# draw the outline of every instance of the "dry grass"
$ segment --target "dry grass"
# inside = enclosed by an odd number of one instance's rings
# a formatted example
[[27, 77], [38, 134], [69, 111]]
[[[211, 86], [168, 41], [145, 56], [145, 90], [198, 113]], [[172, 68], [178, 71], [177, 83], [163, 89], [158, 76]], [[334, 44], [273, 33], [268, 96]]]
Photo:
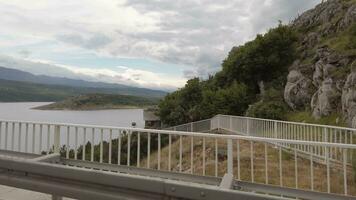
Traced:
[[[298, 156], [297, 161], [297, 169], [298, 177], [296, 182], [295, 173], [295, 163], [294, 154], [282, 151], [282, 169], [283, 177], [282, 182], [283, 186], [295, 188], [297, 181], [298, 188], [310, 190], [311, 186], [311, 181], [310, 160]], [[266, 183], [265, 158], [265, 144], [254, 142], [253, 147], [254, 151], [254, 168], [253, 172], [254, 178], [254, 182], [261, 183]], [[276, 148], [272, 145], [267, 145], [268, 177], [268, 184], [280, 185], [279, 154], [278, 148]], [[240, 179], [244, 181], [251, 181], [251, 149], [250, 142], [246, 141], [240, 141]], [[193, 144], [194, 148], [193, 153], [193, 174], [199, 175], [203, 175], [203, 138], [194, 137]], [[327, 170], [326, 165], [313, 162], [314, 183], [314, 190], [325, 192], [327, 191]], [[205, 158], [205, 175], [215, 176], [215, 139], [206, 139]], [[330, 170], [331, 192], [336, 193], [343, 194], [344, 190], [343, 183], [343, 171], [341, 167], [331, 163]], [[182, 155], [182, 172], [191, 173], [191, 137], [182, 137], [182, 144], [183, 148]], [[226, 148], [227, 144], [226, 141], [218, 140], [218, 161], [217, 168], [218, 176], [222, 176], [227, 172]], [[179, 163], [179, 138], [174, 138], [171, 149], [171, 171], [180, 172]], [[348, 194], [356, 196], [356, 182], [354, 173], [351, 168], [347, 171]], [[168, 170], [168, 157], [169, 150], [168, 145], [161, 149], [161, 155], [160, 170]], [[238, 178], [237, 140], [234, 144], [234, 176]], [[150, 168], [157, 169], [158, 165], [157, 152], [153, 152], [150, 157]], [[147, 166], [147, 158], [140, 162], [141, 167]]]

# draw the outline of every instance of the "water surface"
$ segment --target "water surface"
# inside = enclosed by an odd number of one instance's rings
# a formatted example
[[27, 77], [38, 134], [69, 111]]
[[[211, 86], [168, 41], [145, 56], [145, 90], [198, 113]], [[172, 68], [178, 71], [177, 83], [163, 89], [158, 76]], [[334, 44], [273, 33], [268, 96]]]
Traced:
[[[143, 109], [126, 109], [106, 110], [84, 111], [52, 111], [36, 110], [31, 108], [48, 104], [49, 103], [0, 103], [0, 120], [27, 121], [45, 123], [59, 123], [80, 124], [102, 126], [127, 127], [131, 127], [132, 122], [136, 122], [138, 128], [144, 127], [143, 113]], [[22, 123], [9, 123], [7, 126], [6, 123], [0, 123], [0, 149], [12, 150], [33, 153], [39, 153], [43, 151], [48, 151], [53, 144], [54, 138], [54, 126], [42, 126], [29, 124], [27, 132], [26, 129], [26, 125]], [[87, 129], [79, 128], [77, 131], [75, 127], [66, 128], [62, 126], [60, 130], [60, 142], [61, 146], [68, 145], [72, 148], [89, 141], [98, 144], [101, 140], [101, 133], [103, 133], [102, 138], [103, 140], [108, 141], [110, 137], [110, 130], [106, 129]], [[112, 138], [117, 138], [119, 135], [118, 129], [112, 132]]]

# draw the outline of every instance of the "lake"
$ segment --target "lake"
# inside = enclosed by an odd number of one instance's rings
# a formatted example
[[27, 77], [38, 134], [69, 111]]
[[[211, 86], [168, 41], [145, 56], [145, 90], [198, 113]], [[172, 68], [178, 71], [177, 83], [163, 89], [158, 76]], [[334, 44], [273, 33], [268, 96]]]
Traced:
[[[63, 123], [78, 124], [83, 124], [103, 126], [131, 127], [132, 122], [136, 122], [138, 128], [144, 128], [143, 109], [126, 109], [106, 110], [84, 111], [50, 111], [36, 110], [31, 108], [48, 104], [49, 103], [34, 103], [0, 103], [0, 120], [28, 121], [35, 122]], [[15, 141], [13, 149], [22, 151], [31, 151], [31, 144], [32, 144], [36, 143], [35, 152], [39, 152], [45, 150], [47, 145], [45, 141], [47, 141], [46, 135], [47, 129], [43, 127], [43, 137], [41, 141], [43, 141], [42, 145], [38, 146], [39, 138], [39, 126], [34, 127], [36, 130], [34, 136], [33, 133], [32, 127], [29, 128], [29, 136], [26, 145], [24, 139], [25, 135], [24, 126], [19, 127], [18, 123], [15, 124], [9, 123], [8, 132], [10, 136], [13, 131], [15, 140], [21, 136], [23, 142], [17, 143]], [[9, 136], [5, 144], [5, 134], [6, 130], [5, 123], [0, 124], [0, 125], [0, 149], [5, 149], [12, 150], [7, 144], [11, 144], [11, 137]], [[70, 129], [70, 145], [72, 148], [75, 144], [75, 129]], [[66, 130], [61, 129], [61, 144], [66, 144]], [[94, 143], [99, 143], [99, 130], [95, 130], [95, 139]], [[83, 130], [79, 130], [78, 142], [83, 140]], [[106, 129], [104, 135], [104, 140], [108, 140], [109, 135]], [[53, 145], [52, 141], [53, 135], [53, 130], [51, 128], [50, 145]], [[114, 136], [117, 137], [118, 133], [114, 133]], [[85, 140], [89, 141], [89, 137]], [[26, 150], [24, 146], [28, 146]], [[33, 143], [32, 140], [36, 141]]]
[[143, 113], [142, 109], [99, 110], [89, 111], [51, 111], [35, 110], [30, 108], [45, 105], [50, 103], [0, 103], [0, 119], [11, 120], [21, 120], [26, 121], [45, 122], [62, 123], [83, 124], [98, 125], [111, 126], [130, 127], [132, 122], [136, 122], [138, 127], [143, 128], [144, 126]]

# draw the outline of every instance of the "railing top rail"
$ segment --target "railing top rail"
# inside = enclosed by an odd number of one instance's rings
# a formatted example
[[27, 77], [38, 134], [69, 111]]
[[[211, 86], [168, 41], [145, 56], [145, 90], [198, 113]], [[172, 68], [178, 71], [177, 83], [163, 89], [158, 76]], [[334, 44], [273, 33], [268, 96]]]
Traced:
[[169, 127], [166, 128], [171, 128], [183, 126], [192, 124], [193, 122], [193, 124], [209, 121], [211, 121], [212, 117], [211, 119], [209, 118], [210, 119], [206, 119], [192, 122], [181, 124]]
[[276, 122], [290, 124], [301, 125], [308, 126], [312, 126], [324, 128], [338, 129], [341, 130], [347, 130], [356, 132], [356, 128], [343, 127], [337, 126], [328, 125], [316, 124], [301, 122], [295, 122], [289, 121], [277, 120], [269, 119], [257, 118], [241, 116], [225, 115], [219, 114], [215, 116], [221, 116], [237, 118], [249, 119], [256, 120], [265, 121]]
[[280, 143], [290, 144], [295, 145], [308, 145], [330, 147], [334, 147], [352, 149], [356, 149], [356, 145], [354, 144], [333, 143], [323, 142], [306, 141], [300, 140], [293, 140], [279, 139], [259, 137], [248, 136], [238, 135], [230, 135], [196, 132], [175, 131], [169, 130], [146, 129], [140, 128], [123, 127], [107, 126], [88, 125], [82, 124], [60, 123], [37, 122], [31, 121], [1, 120], [0, 118], [0, 122], [18, 123], [42, 125], [59, 126], [70, 127], [87, 128], [102, 129], [123, 130], [133, 132], [138, 131], [136, 132], [151, 133], [159, 134], [176, 135], [189, 136], [211, 138], [229, 139], [238, 140], [245, 140], [257, 142]]

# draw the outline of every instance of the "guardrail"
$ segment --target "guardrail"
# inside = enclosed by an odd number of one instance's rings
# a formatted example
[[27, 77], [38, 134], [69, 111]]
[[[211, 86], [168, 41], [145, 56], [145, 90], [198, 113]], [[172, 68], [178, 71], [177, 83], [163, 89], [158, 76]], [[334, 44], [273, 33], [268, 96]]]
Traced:
[[[179, 130], [199, 132], [210, 132], [216, 130], [224, 131], [231, 134], [236, 134], [249, 136], [295, 140], [332, 143], [351, 144], [356, 144], [356, 129], [352, 128], [332, 126], [284, 121], [235, 116], [227, 115], [217, 115], [210, 119], [194, 122], [168, 128], [171, 130]], [[310, 154], [321, 159], [325, 158], [327, 156], [332, 160], [342, 162], [342, 153], [334, 149], [328, 152], [323, 148], [320, 147], [316, 148], [309, 148], [305, 145], [296, 145], [295, 148], [299, 151], [309, 155]], [[353, 152], [350, 152], [347, 156], [347, 162], [351, 165], [353, 158]], [[292, 146], [284, 143], [280, 143], [279, 146], [291, 148]]]
[[[0, 121], [0, 149], [41, 154], [57, 152], [63, 157], [70, 159], [131, 166], [160, 170], [220, 177], [226, 173], [233, 174], [236, 179], [256, 183], [261, 183], [301, 189], [356, 196], [356, 179], [354, 170], [355, 164], [349, 161], [356, 159], [350, 155], [356, 156], [356, 145], [352, 144], [297, 140], [250, 136], [226, 134], [216, 134], [195, 132], [145, 129], [71, 124], [61, 124], [15, 121]], [[338, 151], [339, 161], [334, 163], [330, 156], [322, 157], [325, 164], [319, 164], [320, 157], [313, 154], [306, 155], [298, 146], [303, 146], [311, 152], [322, 149], [326, 156]], [[250, 133], [255, 133], [251, 130], [257, 130], [255, 126], [250, 126]], [[213, 127], [216, 121], [212, 120], [209, 128]], [[196, 127], [205, 127], [192, 124], [192, 131]]]

